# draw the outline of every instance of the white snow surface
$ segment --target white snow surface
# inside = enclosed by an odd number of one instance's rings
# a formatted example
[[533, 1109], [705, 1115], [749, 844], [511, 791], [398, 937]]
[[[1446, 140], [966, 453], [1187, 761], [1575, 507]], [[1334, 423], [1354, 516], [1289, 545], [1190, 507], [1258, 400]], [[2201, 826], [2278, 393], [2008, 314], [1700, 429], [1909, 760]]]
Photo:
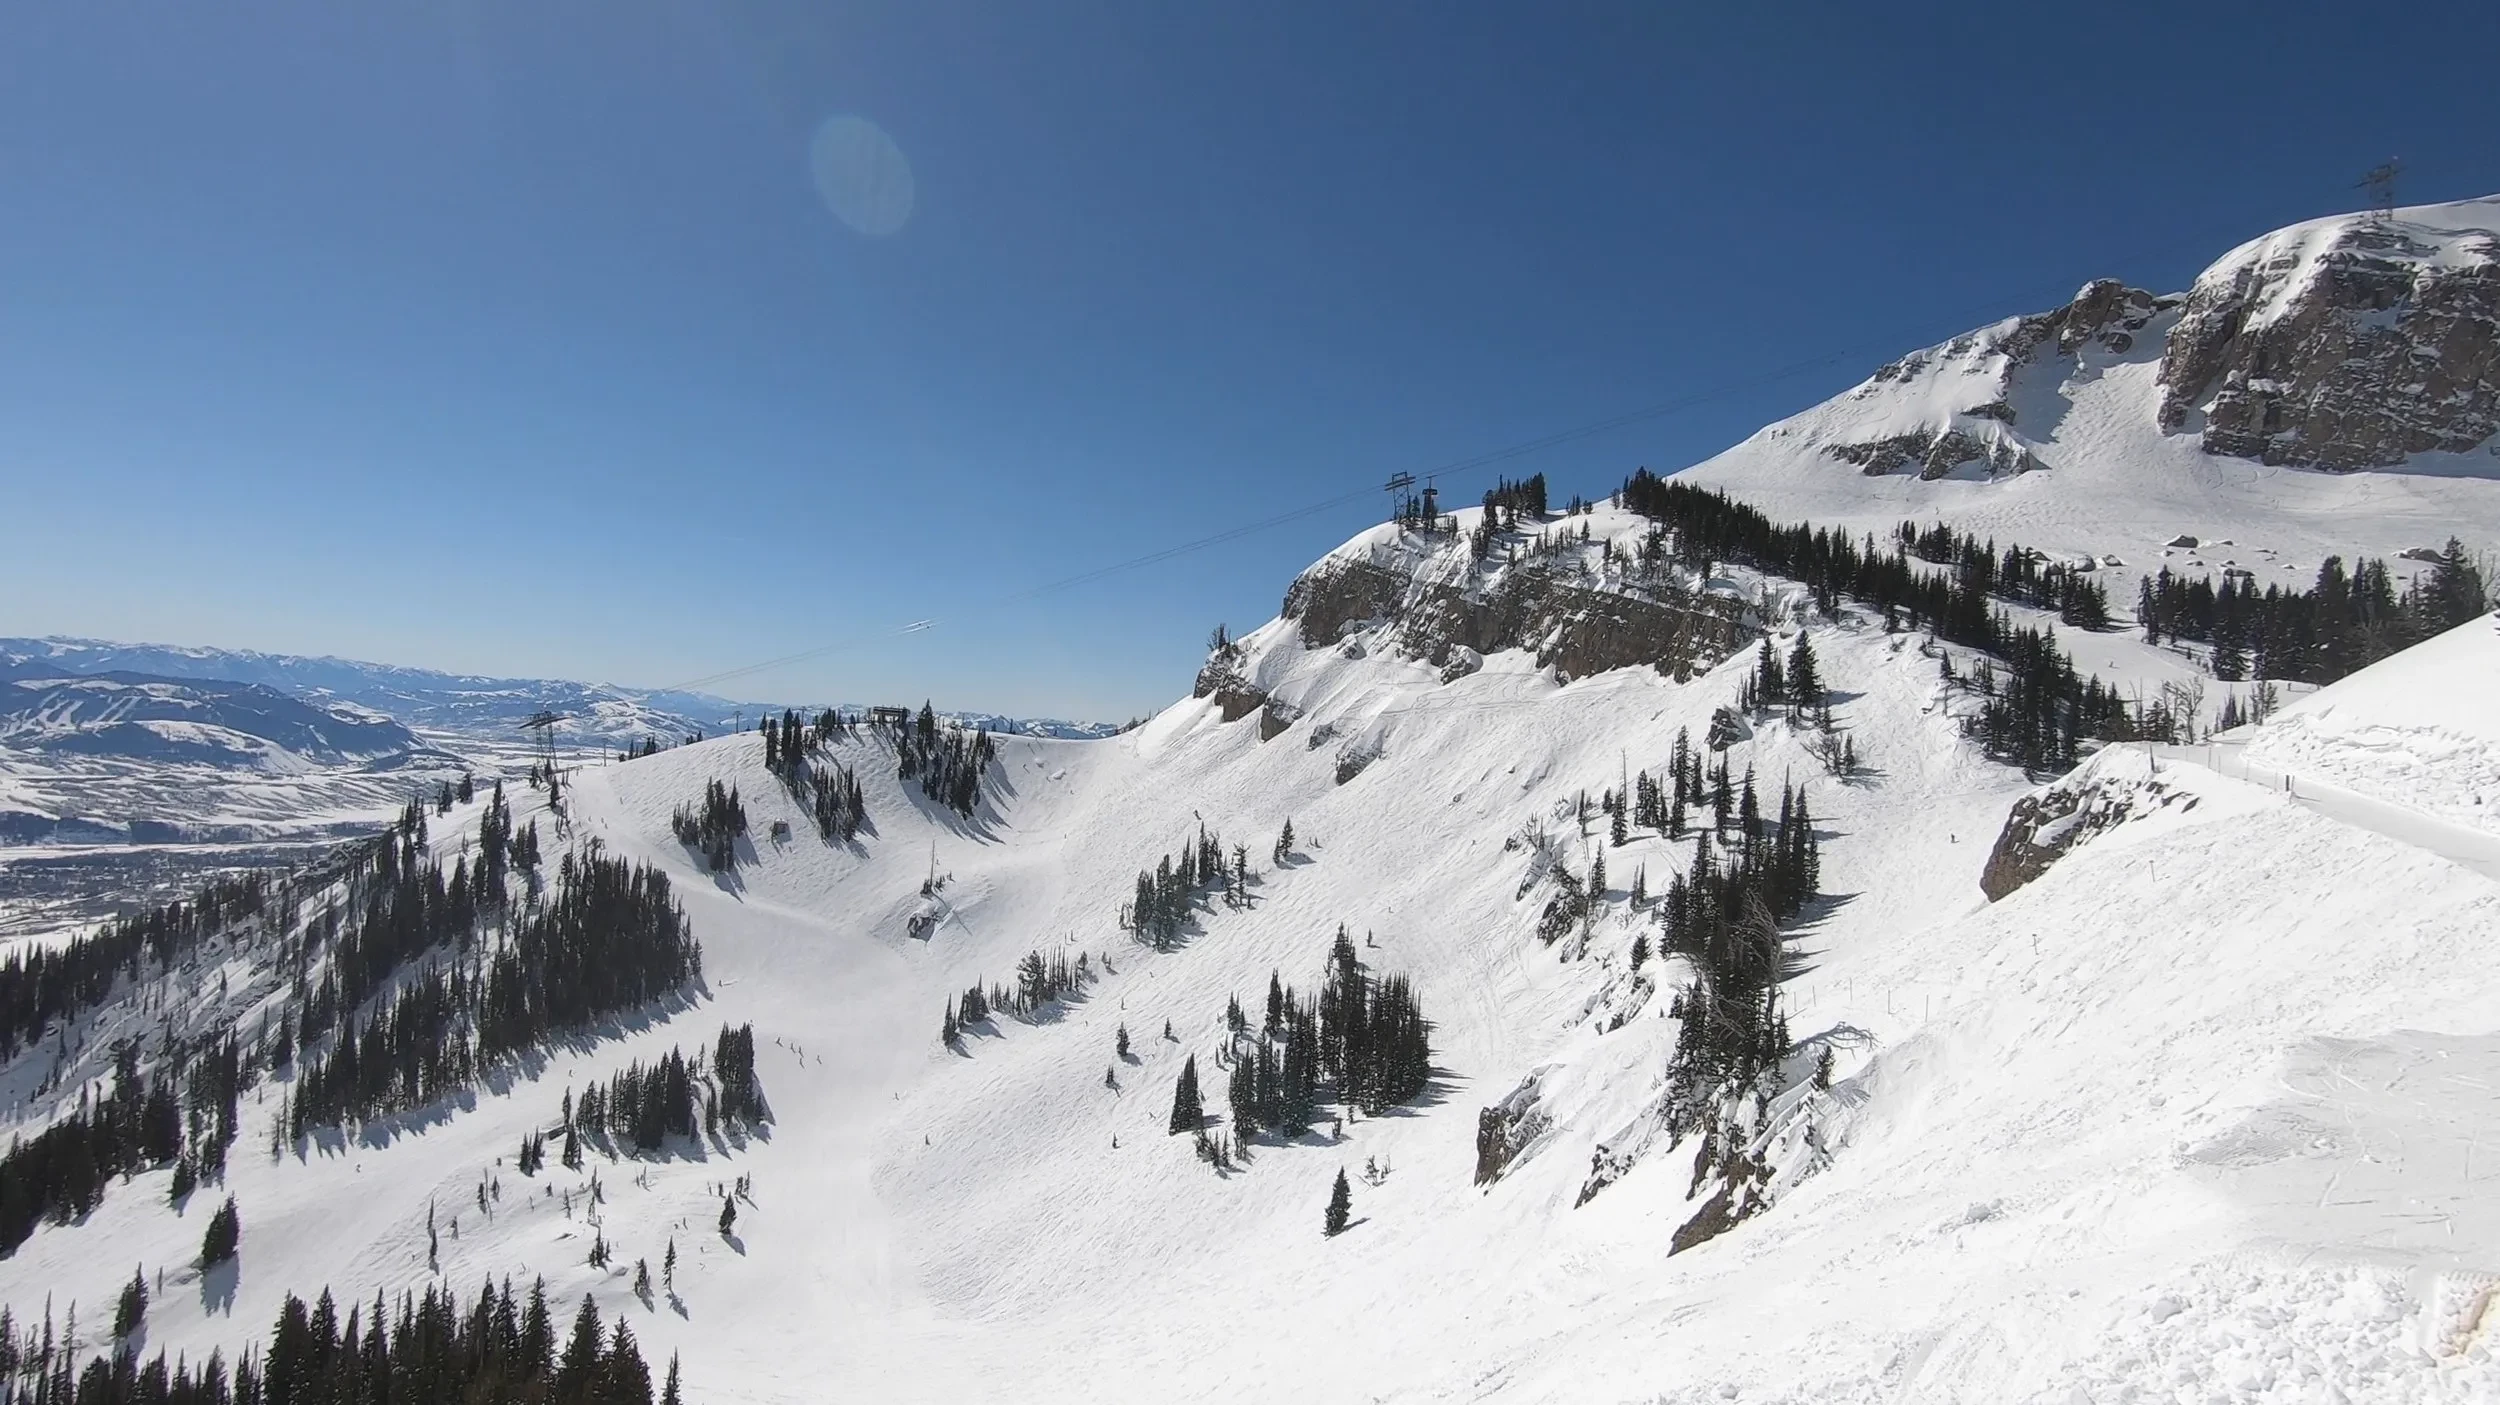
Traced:
[[[2032, 884], [1990, 906], [1975, 880], [2021, 778], [1963, 740], [1933, 659], [1854, 612], [1813, 637], [1870, 775], [1828, 778], [1785, 722], [1765, 722], [1733, 760], [1807, 783], [1824, 840], [1825, 905], [1803, 933], [1810, 969], [1787, 987], [1794, 1035], [1852, 1027], [1869, 1037], [1808, 1100], [1828, 1158], [1790, 1169], [1770, 1211], [1682, 1255], [1665, 1251], [1689, 1203], [1693, 1147], [1661, 1148], [1577, 1209], [1593, 1152], [1648, 1109], [1674, 1037], [1655, 965], [1630, 973], [1635, 869], [1655, 893], [1692, 847], [1651, 834], [1605, 854], [1615, 895], [1590, 942], [1539, 946], [1523, 830], [1540, 824], [1585, 872], [1570, 803], [1663, 762], [1673, 736], [1735, 698], [1748, 655], [1683, 684], [1631, 669], [1560, 685], [1517, 653], [1447, 685], [1381, 638], [1307, 651], [1288, 620], [1247, 635], [1243, 671], [1302, 716], [1274, 741], [1191, 700], [1108, 742], [1005, 738], [991, 802], [970, 822], [926, 803], [868, 743], [850, 743], [875, 827], [854, 849], [822, 844], [742, 734], [577, 773], [575, 839], [669, 868], [705, 947], [706, 986], [686, 1008], [651, 1011], [443, 1108], [296, 1154], [268, 1149], [275, 1097], [250, 1105], [228, 1178], [245, 1224], [239, 1283], [202, 1285], [185, 1268], [215, 1194], [170, 1209], [161, 1170], [115, 1186], [86, 1223], [46, 1227], [0, 1267], [0, 1299], [25, 1316], [75, 1299], [88, 1345], [134, 1264], [168, 1271], [147, 1344], [198, 1354], [264, 1333], [287, 1290], [362, 1300], [425, 1282], [428, 1204], [443, 1216], [442, 1273], [466, 1293], [485, 1275], [545, 1275], [559, 1302], [589, 1291], [626, 1316], [655, 1360], [681, 1351], [692, 1401], [1229, 1400], [1264, 1387], [1319, 1401], [2019, 1402], [2500, 1401], [2485, 1304], [2500, 1248], [2500, 965], [2490, 958], [2500, 885], [2414, 845], [2310, 812], [2275, 791], [2119, 748], [2087, 763], [2121, 786], [2156, 766], [2186, 796], [2081, 845]], [[1229, 994], [1255, 1007], [1272, 969], [1309, 990], [1340, 921], [1376, 969], [1411, 972], [1434, 1028], [1437, 1086], [1420, 1105], [1277, 1146], [1220, 1176], [1164, 1131], [1174, 1077], [1192, 1052], [1222, 1114], [1211, 1058]], [[629, 1060], [710, 1041], [723, 1022], [755, 1022], [770, 1135], [596, 1169], [615, 1267], [587, 1267], [588, 1228], [545, 1189], [583, 1190], [588, 1171], [517, 1175], [511, 1153], [563, 1096]], [[1209, 913], [1180, 951], [1151, 953], [1113, 926], [1136, 875], [1203, 821], [1254, 855], [1256, 908]], [[1058, 1010], [939, 1046], [944, 1001], [1034, 949], [1109, 953], [1113, 972]], [[716, 777], [740, 786], [757, 842], [733, 878], [701, 875], [668, 833], [668, 813]], [[1535, 1073], [1551, 1130], [1493, 1186], [1472, 1186], [1477, 1115]], [[253, 1018], [243, 961], [226, 957], [235, 995], [221, 1007], [209, 972], [174, 998], [206, 1018]], [[2125, 636], [2093, 636], [2083, 662], [2154, 677], [2173, 662]], [[1353, 1229], [1321, 1237], [1329, 1181], [1371, 1160], [1390, 1173], [1355, 1185]], [[2414, 724], [2365, 686], [2320, 706], [2344, 726]], [[641, 1304], [628, 1283], [675, 1236], [679, 1295]], [[719, 1183], [754, 1176], [732, 1240], [714, 1233]], [[2471, 712], [2458, 670], [2438, 667], [2413, 682]], [[2424, 751], [2403, 793], [2441, 786], [2448, 758]], [[1379, 760], [1337, 785], [1343, 744], [1378, 746]], [[474, 805], [434, 827], [446, 855], [475, 827]], [[1281, 868], [1264, 857], [1288, 817], [1300, 852]], [[1633, 538], [1642, 524], [1600, 508], [1597, 535]], [[36, 1070], [22, 1058], [0, 1090], [22, 1097]]]
[[2483, 616], [2294, 702], [2251, 734], [2246, 757], [2252, 763], [2317, 778], [2348, 790], [2419, 810], [2441, 820], [2500, 836], [2500, 616]]

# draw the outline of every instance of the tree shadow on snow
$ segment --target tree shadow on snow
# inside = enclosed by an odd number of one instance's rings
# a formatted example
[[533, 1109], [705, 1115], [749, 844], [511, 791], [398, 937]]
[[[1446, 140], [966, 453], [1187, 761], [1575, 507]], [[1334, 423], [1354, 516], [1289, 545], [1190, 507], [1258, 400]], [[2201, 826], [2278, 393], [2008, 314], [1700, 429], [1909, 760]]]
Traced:
[[419, 1135], [479, 1106], [480, 1089], [498, 1096], [510, 1095], [524, 1083], [536, 1083], [556, 1054], [581, 1055], [609, 1042], [659, 1026], [709, 1000], [709, 988], [699, 985], [687, 990], [676, 991], [634, 1009], [505, 1058], [479, 1076], [475, 1086], [460, 1088], [423, 1107], [392, 1113], [358, 1124], [352, 1132], [339, 1125], [310, 1128], [294, 1147], [300, 1162], [312, 1150], [328, 1157], [345, 1153], [351, 1144], [379, 1150], [406, 1136]]
[[1366, 1116], [1371, 1120], [1417, 1117], [1450, 1101], [1457, 1089], [1467, 1083], [1467, 1078], [1436, 1066], [1431, 1072], [1422, 1091], [1408, 1102]]
[[200, 1290], [203, 1309], [207, 1313], [231, 1316], [241, 1277], [239, 1257], [234, 1257], [207, 1268], [200, 1275]]

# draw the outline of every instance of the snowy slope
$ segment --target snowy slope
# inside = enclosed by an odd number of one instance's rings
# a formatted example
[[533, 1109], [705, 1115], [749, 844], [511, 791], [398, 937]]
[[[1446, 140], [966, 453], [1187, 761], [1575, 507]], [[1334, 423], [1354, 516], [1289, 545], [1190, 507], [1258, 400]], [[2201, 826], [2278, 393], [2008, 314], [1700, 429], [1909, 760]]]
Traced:
[[[2129, 573], [2166, 566], [2192, 576], [2238, 567], [2263, 585], [2306, 586], [2326, 555], [2394, 557], [2459, 535], [2478, 552], [2500, 547], [2500, 460], [2491, 441], [2466, 450], [2416, 452], [2388, 466], [2341, 474], [2209, 451], [2201, 434], [2211, 397], [2180, 404], [2165, 428], [2165, 365], [2176, 382], [2190, 358], [2175, 334], [2228, 289], [2245, 286], [2251, 301], [2228, 307], [2235, 344], [2255, 343], [2291, 308], [2315, 304], [2339, 289], [2323, 256], [2343, 243], [2382, 241], [2362, 216], [2344, 216], [2290, 227], [2228, 252], [2183, 296], [2154, 297], [2111, 283], [2089, 284], [2067, 309], [2000, 322], [1897, 360], [1848, 392], [1773, 425], [1677, 477], [1730, 492], [1781, 520], [1804, 519], [1884, 536], [1901, 520], [1938, 521], [2046, 551], [2118, 559]], [[2398, 210], [2392, 228], [2413, 252], [2388, 255], [2419, 280], [2488, 266], [2500, 253], [2500, 198]], [[2384, 331], [2389, 317], [2320, 306], [2318, 321]], [[2345, 354], [2339, 341], [2303, 349], [2329, 364]], [[2469, 438], [2482, 407], [2457, 412]], [[2166, 548], [2181, 535], [2197, 539], [2197, 548]], [[2473, 347], [2460, 344], [2450, 354], [2471, 360]]]
[[2423, 811], [2433, 817], [2500, 836], [2500, 626], [2493, 616], [2463, 625], [2289, 705], [2249, 740], [2248, 761], [2308, 775], [2358, 793]]
[[[267, 1150], [274, 1098], [250, 1109], [229, 1178], [246, 1226], [239, 1283], [181, 1280], [212, 1196], [169, 1209], [161, 1171], [115, 1187], [88, 1222], [45, 1228], [0, 1268], [0, 1297], [21, 1315], [76, 1298], [87, 1337], [131, 1265], [173, 1265], [149, 1342], [197, 1354], [262, 1330], [289, 1289], [363, 1298], [424, 1280], [428, 1205], [446, 1218], [441, 1271], [456, 1284], [509, 1271], [627, 1312], [648, 1353], [684, 1352], [690, 1399], [1230, 1400], [1263, 1385], [1319, 1400], [2048, 1401], [2150, 1399], [2500, 1399], [2493, 1363], [2417, 1351], [2441, 1275], [2500, 1268], [2500, 1234], [2472, 1148], [2500, 1137], [2500, 970], [2487, 959], [2500, 885], [2231, 779], [2164, 770], [2183, 797], [2081, 847], [1998, 905], [1976, 890], [1991, 836], [2026, 782], [1965, 742], [1934, 658], [1850, 611], [1813, 637], [1869, 774], [1836, 781], [1783, 722], [1765, 723], [1732, 759], [1807, 784], [1824, 838], [1825, 890], [1789, 993], [1793, 1032], [1862, 1031], [1813, 1108], [1824, 1146], [1763, 1216], [1673, 1258], [1667, 1236], [1690, 1215], [1691, 1148], [1658, 1148], [1578, 1209], [1592, 1160], [1650, 1106], [1674, 1032], [1661, 996], [1629, 976], [1634, 871], [1655, 891], [1693, 848], [1649, 833], [1606, 855], [1615, 893], [1589, 941], [1536, 942], [1531, 830], [1579, 868], [1604, 832], [1574, 833], [1573, 801], [1649, 767], [1738, 693], [1744, 656], [1680, 683], [1644, 668], [1562, 682], [1514, 650], [1449, 683], [1375, 628], [1315, 650], [1283, 619], [1243, 639], [1242, 675], [1299, 715], [1274, 739], [1200, 698], [1104, 743], [1008, 738], [983, 812], [967, 822], [900, 783], [871, 741], [847, 742], [872, 818], [857, 846], [827, 846], [763, 769], [760, 737], [738, 735], [576, 773], [574, 840], [667, 866], [705, 948], [705, 989], [440, 1110], [301, 1155]], [[1435, 1027], [1436, 1087], [1418, 1105], [1275, 1146], [1221, 1175], [1163, 1128], [1183, 1057], [1210, 1065], [1227, 996], [1255, 1004], [1272, 970], [1308, 990], [1341, 921], [1376, 969], [1411, 972]], [[773, 1127], [751, 1143], [593, 1166], [617, 1266], [588, 1267], [582, 1172], [519, 1177], [511, 1152], [571, 1088], [727, 1023], [754, 1021]], [[1254, 908], [1210, 911], [1179, 951], [1149, 952], [1114, 927], [1135, 875], [1204, 823], [1255, 856]], [[946, 999], [1035, 949], [1109, 956], [1103, 979], [1040, 1019], [1002, 1019], [950, 1052], [936, 1038]], [[667, 820], [714, 778], [738, 784], [754, 826], [753, 860], [719, 879], [697, 871]], [[1473, 1186], [1478, 1113], [1536, 1074], [1550, 1130], [1491, 1187]], [[248, 960], [167, 996], [201, 1020], [253, 1017]], [[2119, 635], [2090, 637], [2085, 665], [2150, 678], [2177, 662]], [[634, 1300], [628, 1275], [676, 1238], [680, 1299]], [[1734, 573], [1722, 585], [1784, 633], [1796, 592]], [[1319, 1235], [1329, 1180], [1364, 1164], [1347, 1235]], [[1407, 553], [1419, 574], [1459, 568], [1376, 529], [1339, 554]], [[718, 1183], [753, 1176], [734, 1240], [713, 1233]], [[1605, 508], [1585, 518], [1597, 541], [1636, 542], [1644, 524]], [[438, 853], [457, 852], [475, 807], [434, 826]], [[2117, 751], [2091, 763], [2130, 785], [2147, 760]], [[2456, 693], [2462, 666], [2425, 671], [2416, 688]], [[1288, 818], [1297, 854], [1264, 860]], [[1339, 784], [1348, 747], [1379, 757]]]

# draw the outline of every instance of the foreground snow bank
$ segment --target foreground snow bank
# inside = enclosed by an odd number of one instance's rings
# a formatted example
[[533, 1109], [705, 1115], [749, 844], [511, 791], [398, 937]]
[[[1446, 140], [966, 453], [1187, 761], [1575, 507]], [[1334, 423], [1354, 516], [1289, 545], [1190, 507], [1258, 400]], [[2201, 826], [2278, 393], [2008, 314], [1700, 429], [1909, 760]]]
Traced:
[[2348, 790], [2493, 834], [2500, 834], [2500, 662], [2500, 617], [2484, 616], [2301, 699], [2256, 731], [2247, 746], [2247, 761], [2259, 766], [2320, 779]]

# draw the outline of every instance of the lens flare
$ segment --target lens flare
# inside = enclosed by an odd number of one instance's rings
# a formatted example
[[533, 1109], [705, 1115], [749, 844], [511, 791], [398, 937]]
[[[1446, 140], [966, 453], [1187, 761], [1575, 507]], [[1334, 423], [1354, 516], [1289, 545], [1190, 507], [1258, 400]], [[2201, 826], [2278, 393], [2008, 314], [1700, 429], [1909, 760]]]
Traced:
[[914, 208], [916, 189], [910, 165], [901, 150], [887, 133], [866, 118], [846, 114], [827, 118], [816, 129], [810, 141], [810, 171], [820, 197], [841, 221], [863, 235], [879, 238], [895, 235], [908, 221]]

